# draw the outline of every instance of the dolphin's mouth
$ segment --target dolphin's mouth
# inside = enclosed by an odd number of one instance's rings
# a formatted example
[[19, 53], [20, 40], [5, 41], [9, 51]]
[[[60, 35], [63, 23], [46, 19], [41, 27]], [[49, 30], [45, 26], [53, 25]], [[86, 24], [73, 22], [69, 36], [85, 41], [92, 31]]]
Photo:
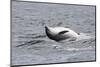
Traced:
[[45, 25], [45, 30], [48, 31], [50, 31], [48, 27], [46, 26]]

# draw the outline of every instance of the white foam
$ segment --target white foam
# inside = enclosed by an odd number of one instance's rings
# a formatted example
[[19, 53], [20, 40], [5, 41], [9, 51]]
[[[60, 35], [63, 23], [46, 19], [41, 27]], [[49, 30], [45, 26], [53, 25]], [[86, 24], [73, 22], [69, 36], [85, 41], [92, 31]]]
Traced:
[[77, 41], [85, 39], [89, 39], [94, 38], [92, 36], [86, 33], [80, 33], [79, 38], [78, 36]]
[[92, 50], [94, 48], [91, 46], [84, 48], [63, 48], [63, 50], [72, 51], [79, 51], [88, 50]]

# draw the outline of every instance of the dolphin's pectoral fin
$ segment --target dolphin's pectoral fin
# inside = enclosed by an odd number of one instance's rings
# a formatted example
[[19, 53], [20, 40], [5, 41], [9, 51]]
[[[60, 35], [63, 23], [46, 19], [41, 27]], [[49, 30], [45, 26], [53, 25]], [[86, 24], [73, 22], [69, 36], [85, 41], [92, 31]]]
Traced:
[[70, 32], [66, 30], [67, 31], [62, 31], [57, 34], [63, 34], [67, 32]]

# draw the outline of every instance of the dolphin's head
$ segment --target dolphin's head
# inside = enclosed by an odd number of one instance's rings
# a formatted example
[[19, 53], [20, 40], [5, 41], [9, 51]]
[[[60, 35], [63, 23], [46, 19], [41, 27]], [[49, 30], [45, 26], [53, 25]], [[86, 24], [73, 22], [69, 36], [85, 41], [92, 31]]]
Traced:
[[45, 26], [45, 30], [49, 32], [50, 31], [48, 27], [49, 26]]
[[55, 40], [55, 35], [56, 37], [57, 33], [52, 27], [46, 26], [45, 26], [45, 31], [47, 36], [51, 39]]
[[48, 33], [52, 35], [56, 35], [57, 33], [55, 29], [51, 27], [47, 26], [45, 26], [45, 30], [47, 34]]

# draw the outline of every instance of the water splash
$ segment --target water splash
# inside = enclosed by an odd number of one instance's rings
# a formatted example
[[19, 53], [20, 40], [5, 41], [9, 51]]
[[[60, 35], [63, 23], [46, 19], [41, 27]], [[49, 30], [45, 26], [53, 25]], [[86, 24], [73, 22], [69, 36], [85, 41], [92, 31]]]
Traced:
[[77, 40], [76, 41], [82, 40], [85, 39], [89, 39], [93, 38], [92, 35], [85, 33], [80, 33], [80, 34]]

